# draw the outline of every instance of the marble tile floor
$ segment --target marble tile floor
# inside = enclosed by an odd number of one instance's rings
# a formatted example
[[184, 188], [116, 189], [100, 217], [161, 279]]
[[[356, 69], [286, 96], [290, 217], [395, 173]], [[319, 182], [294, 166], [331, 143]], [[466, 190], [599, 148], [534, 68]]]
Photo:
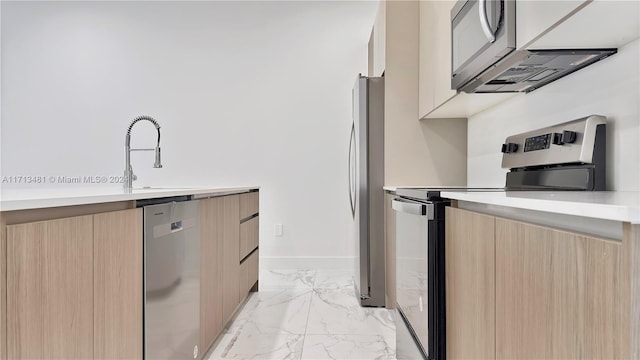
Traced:
[[271, 270], [260, 272], [260, 291], [251, 295], [229, 326], [216, 342], [205, 358], [210, 360], [229, 359], [365, 359], [395, 359], [395, 328], [392, 311], [381, 308], [362, 308], [356, 299], [352, 271], [344, 270]]

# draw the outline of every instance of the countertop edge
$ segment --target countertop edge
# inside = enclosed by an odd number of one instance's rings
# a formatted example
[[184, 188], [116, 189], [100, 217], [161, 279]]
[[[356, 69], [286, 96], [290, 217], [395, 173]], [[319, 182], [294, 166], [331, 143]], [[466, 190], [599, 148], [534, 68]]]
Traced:
[[113, 189], [97, 191], [94, 194], [81, 192], [76, 194], [72, 191], [61, 195], [56, 189], [52, 189], [50, 196], [27, 198], [19, 198], [0, 201], [0, 211], [2, 212], [48, 208], [116, 202], [125, 201], [133, 201], [146, 199], [195, 195], [199, 199], [216, 196], [247, 192], [254, 190], [259, 190], [261, 186], [244, 186], [240, 187], [213, 187], [150, 189], [136, 189], [131, 193], [118, 192], [117, 190]]
[[453, 192], [442, 192], [441, 196], [447, 198], [462, 201], [530, 210], [553, 213], [624, 222], [628, 222], [632, 224], [640, 224], [640, 205], [608, 204], [604, 203], [545, 199], [535, 199], [523, 197], [517, 197], [509, 198], [493, 196], [491, 193], [477, 193]]

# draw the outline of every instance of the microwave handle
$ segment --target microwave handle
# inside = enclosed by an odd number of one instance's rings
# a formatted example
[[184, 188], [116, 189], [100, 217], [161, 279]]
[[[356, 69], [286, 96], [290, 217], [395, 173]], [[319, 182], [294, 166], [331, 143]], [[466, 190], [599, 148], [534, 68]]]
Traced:
[[495, 35], [490, 27], [488, 18], [487, 13], [486, 4], [486, 0], [478, 0], [479, 4], [479, 15], [482, 29], [486, 37], [490, 43], [494, 43], [496, 39]]

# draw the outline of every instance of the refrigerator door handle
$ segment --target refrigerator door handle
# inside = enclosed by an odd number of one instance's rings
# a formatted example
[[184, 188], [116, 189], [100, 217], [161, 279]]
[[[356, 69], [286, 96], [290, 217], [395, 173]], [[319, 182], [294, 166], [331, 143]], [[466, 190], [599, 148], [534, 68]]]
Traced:
[[355, 197], [356, 193], [355, 188], [355, 165], [352, 160], [353, 159], [353, 155], [355, 139], [355, 124], [352, 124], [351, 135], [350, 134], [349, 155], [348, 163], [349, 165], [349, 195], [352, 215], [355, 219]]

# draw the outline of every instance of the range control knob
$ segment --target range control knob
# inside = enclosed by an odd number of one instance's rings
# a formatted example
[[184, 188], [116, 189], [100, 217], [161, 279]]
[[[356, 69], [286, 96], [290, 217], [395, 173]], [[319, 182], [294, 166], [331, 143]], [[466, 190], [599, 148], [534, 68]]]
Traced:
[[554, 133], [553, 136], [552, 143], [556, 145], [563, 145], [564, 143], [562, 138], [563, 134], [559, 133]]
[[564, 130], [562, 136], [562, 142], [565, 143], [574, 143], [576, 140], [576, 132], [572, 131]]
[[518, 144], [514, 143], [506, 143], [508, 144], [503, 144], [502, 147], [501, 152], [504, 153], [512, 153], [516, 152], [518, 148]]

